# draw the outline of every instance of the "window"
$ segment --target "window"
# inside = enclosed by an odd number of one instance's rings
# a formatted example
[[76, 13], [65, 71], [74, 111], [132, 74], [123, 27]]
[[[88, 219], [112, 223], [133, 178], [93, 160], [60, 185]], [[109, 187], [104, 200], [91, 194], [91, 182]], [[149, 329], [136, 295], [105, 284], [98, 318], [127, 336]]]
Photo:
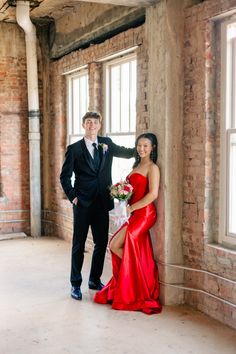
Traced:
[[88, 80], [88, 74], [87, 70], [83, 70], [73, 74], [68, 75], [68, 145], [75, 142], [84, 135], [84, 130], [82, 127], [82, 119], [83, 115], [87, 112], [89, 105]]
[[221, 34], [222, 42], [222, 102], [221, 141], [220, 176], [220, 225], [219, 229], [221, 242], [236, 244], [236, 160], [236, 23], [235, 20], [222, 23], [222, 30]]
[[[114, 60], [106, 64], [106, 121], [105, 123], [106, 133], [116, 144], [128, 147], [134, 147], [135, 142], [136, 120], [136, 79], [137, 63], [135, 55], [131, 55]], [[112, 173], [113, 182], [118, 182], [121, 178], [124, 179], [130, 171], [134, 162], [134, 159], [124, 159], [114, 158]]]
[[228, 197], [229, 195], [228, 202], [228, 234], [234, 236], [236, 236], [236, 219], [235, 215], [236, 211], [236, 129], [230, 129], [228, 132], [228, 139], [227, 137], [228, 145], [228, 182]]

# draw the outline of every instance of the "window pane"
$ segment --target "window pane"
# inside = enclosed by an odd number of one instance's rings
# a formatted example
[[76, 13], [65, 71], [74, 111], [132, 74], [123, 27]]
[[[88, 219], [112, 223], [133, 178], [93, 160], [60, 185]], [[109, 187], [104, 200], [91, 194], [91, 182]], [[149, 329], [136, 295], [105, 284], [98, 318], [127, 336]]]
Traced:
[[227, 29], [227, 40], [231, 40], [232, 38], [236, 37], [236, 23], [234, 22], [230, 24], [228, 24]]
[[68, 126], [68, 135], [70, 136], [72, 133], [73, 132], [72, 119], [71, 120], [73, 110], [72, 107], [73, 98], [72, 95], [72, 87], [71, 80], [68, 79], [67, 83], [68, 85], [68, 103], [67, 101], [68, 109], [68, 123], [67, 128]]
[[230, 123], [230, 128], [235, 128], [236, 126], [236, 86], [236, 38], [233, 38], [231, 45], [232, 45], [232, 75], [231, 73], [232, 79], [231, 77], [232, 84], [231, 82], [232, 88], [232, 108], [231, 106], [232, 111]]
[[78, 78], [76, 78], [72, 80], [72, 93], [73, 100], [72, 118], [73, 116], [72, 122], [73, 130], [73, 134], [78, 134], [80, 131], [79, 112], [80, 114], [79, 107], [80, 88], [80, 79]]
[[84, 116], [88, 109], [88, 77], [89, 76], [85, 75], [80, 78], [80, 97], [79, 101], [80, 107], [80, 117], [77, 118], [79, 118], [80, 130], [81, 132], [82, 118]]
[[110, 94], [111, 96], [111, 101], [110, 99], [111, 105], [110, 110], [111, 114], [110, 118], [111, 122], [111, 132], [119, 132], [120, 130], [120, 66], [115, 66], [111, 68], [111, 80], [110, 84], [111, 90]]
[[69, 122], [68, 127], [69, 141], [74, 141], [78, 140], [79, 135], [83, 134], [84, 130], [82, 127], [82, 117], [86, 112], [88, 108], [89, 104], [88, 81], [88, 74], [86, 73], [77, 74], [69, 76], [68, 84], [69, 88], [68, 93], [69, 97], [68, 98], [68, 110]]
[[223, 107], [220, 125], [221, 132], [220, 147], [221, 151], [220, 164], [220, 192], [219, 215], [219, 237], [221, 242], [231, 243], [236, 245], [236, 179], [236, 131], [235, 127], [236, 107], [236, 21], [232, 23], [232, 19], [228, 19], [221, 24], [221, 52], [222, 64], [221, 68], [222, 106]]
[[[134, 158], [129, 159], [117, 158], [116, 157], [113, 159], [112, 172], [112, 180], [114, 184], [122, 179], [125, 179], [132, 169], [133, 164], [134, 162]], [[127, 147], [134, 147], [135, 141], [135, 136], [134, 134], [132, 135], [119, 136], [121, 135], [113, 136], [111, 136], [113, 142], [119, 145]]]
[[228, 230], [230, 234], [235, 234], [236, 237], [236, 133], [233, 133], [229, 135], [230, 142], [229, 140], [229, 199], [228, 212], [229, 222], [228, 224], [229, 230]]
[[[118, 146], [134, 147], [135, 141], [136, 117], [136, 60], [134, 55], [121, 59], [107, 65], [106, 78], [107, 82], [106, 89], [107, 87], [106, 96], [106, 118], [107, 116], [106, 132]], [[112, 175], [113, 184], [121, 179], [125, 179], [132, 169], [134, 159], [113, 158]]]
[[129, 118], [130, 114], [129, 110], [130, 106], [130, 76], [129, 63], [125, 63], [121, 65], [121, 118], [120, 116], [121, 122], [121, 132], [129, 132]]
[[135, 60], [131, 62], [131, 76], [130, 95], [130, 130], [131, 132], [135, 132], [136, 128], [136, 87], [137, 83], [136, 78], [136, 72], [137, 68], [136, 64], [136, 60]]
[[72, 144], [83, 138], [83, 135], [71, 135], [69, 138], [69, 144]]

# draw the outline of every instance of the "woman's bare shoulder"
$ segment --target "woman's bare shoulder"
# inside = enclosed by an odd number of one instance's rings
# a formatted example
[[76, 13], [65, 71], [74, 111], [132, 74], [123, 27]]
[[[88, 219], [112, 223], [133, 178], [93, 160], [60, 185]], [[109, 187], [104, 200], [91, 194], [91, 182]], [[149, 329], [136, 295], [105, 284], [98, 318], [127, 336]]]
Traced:
[[148, 173], [151, 173], [160, 174], [160, 171], [159, 166], [154, 163], [150, 164]]

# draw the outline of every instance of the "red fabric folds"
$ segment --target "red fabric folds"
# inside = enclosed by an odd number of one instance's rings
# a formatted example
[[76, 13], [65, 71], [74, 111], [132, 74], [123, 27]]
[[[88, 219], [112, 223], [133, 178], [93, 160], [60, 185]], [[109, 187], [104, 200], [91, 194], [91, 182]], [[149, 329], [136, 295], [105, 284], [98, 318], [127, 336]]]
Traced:
[[[150, 237], [149, 230], [154, 224], [156, 220], [156, 211], [153, 202], [144, 208], [134, 211], [129, 219], [113, 236], [114, 237], [122, 228], [127, 227], [126, 232], [125, 241], [122, 259], [112, 253], [112, 264], [113, 276], [103, 289], [95, 294], [94, 301], [101, 304], [111, 303], [113, 309], [122, 310], [133, 310], [142, 311], [147, 314], [157, 313], [161, 312], [161, 305], [158, 299], [159, 293], [158, 271], [154, 260], [152, 247]], [[134, 192], [130, 201], [130, 205], [143, 198], [148, 191], [148, 178], [139, 173], [132, 173], [128, 179], [134, 188]]]

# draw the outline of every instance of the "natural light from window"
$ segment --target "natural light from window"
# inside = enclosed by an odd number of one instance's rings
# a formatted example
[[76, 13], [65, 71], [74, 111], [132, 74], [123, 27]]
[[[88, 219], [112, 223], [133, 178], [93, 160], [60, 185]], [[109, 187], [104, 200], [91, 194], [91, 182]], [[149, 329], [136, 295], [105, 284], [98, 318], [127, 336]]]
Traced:
[[236, 53], [236, 22], [227, 25], [227, 101], [226, 122], [227, 156], [227, 184], [228, 188], [227, 219], [227, 233], [232, 236], [236, 236], [236, 216], [235, 218], [236, 210], [236, 128], [235, 124], [236, 120]]
[[77, 141], [82, 137], [84, 133], [84, 129], [82, 127], [82, 118], [87, 111], [89, 106], [88, 81], [88, 75], [87, 71], [82, 71], [75, 74], [68, 76], [68, 103], [69, 101], [68, 110], [68, 143], [71, 144]]
[[[127, 57], [110, 62], [106, 64], [106, 134], [118, 145], [129, 147], [134, 147], [135, 141], [136, 119], [136, 89], [137, 81], [136, 74], [137, 66], [136, 58], [133, 54], [132, 56]], [[125, 178], [131, 170], [135, 159], [126, 159], [114, 158], [113, 162], [112, 175], [113, 183]]]
[[[87, 70], [84, 70], [67, 76], [68, 101], [68, 124], [67, 137], [68, 145], [76, 142], [84, 136], [84, 130], [82, 126], [82, 118], [87, 111], [89, 106], [88, 78], [88, 74]], [[74, 172], [71, 179], [72, 185], [74, 185], [75, 178]]]
[[229, 167], [230, 165], [229, 172], [229, 199], [228, 203], [229, 203], [228, 207], [229, 211], [228, 219], [228, 230], [229, 234], [236, 234], [236, 130], [235, 133], [230, 134], [229, 143]]
[[223, 242], [236, 244], [236, 160], [236, 23], [231, 20], [222, 23], [222, 29], [221, 34], [222, 40], [222, 44], [221, 48], [222, 52], [222, 66], [221, 70], [222, 74], [222, 109], [221, 132], [221, 142], [220, 195], [220, 209], [219, 213], [220, 217], [220, 225], [219, 229], [220, 233], [220, 238]]

